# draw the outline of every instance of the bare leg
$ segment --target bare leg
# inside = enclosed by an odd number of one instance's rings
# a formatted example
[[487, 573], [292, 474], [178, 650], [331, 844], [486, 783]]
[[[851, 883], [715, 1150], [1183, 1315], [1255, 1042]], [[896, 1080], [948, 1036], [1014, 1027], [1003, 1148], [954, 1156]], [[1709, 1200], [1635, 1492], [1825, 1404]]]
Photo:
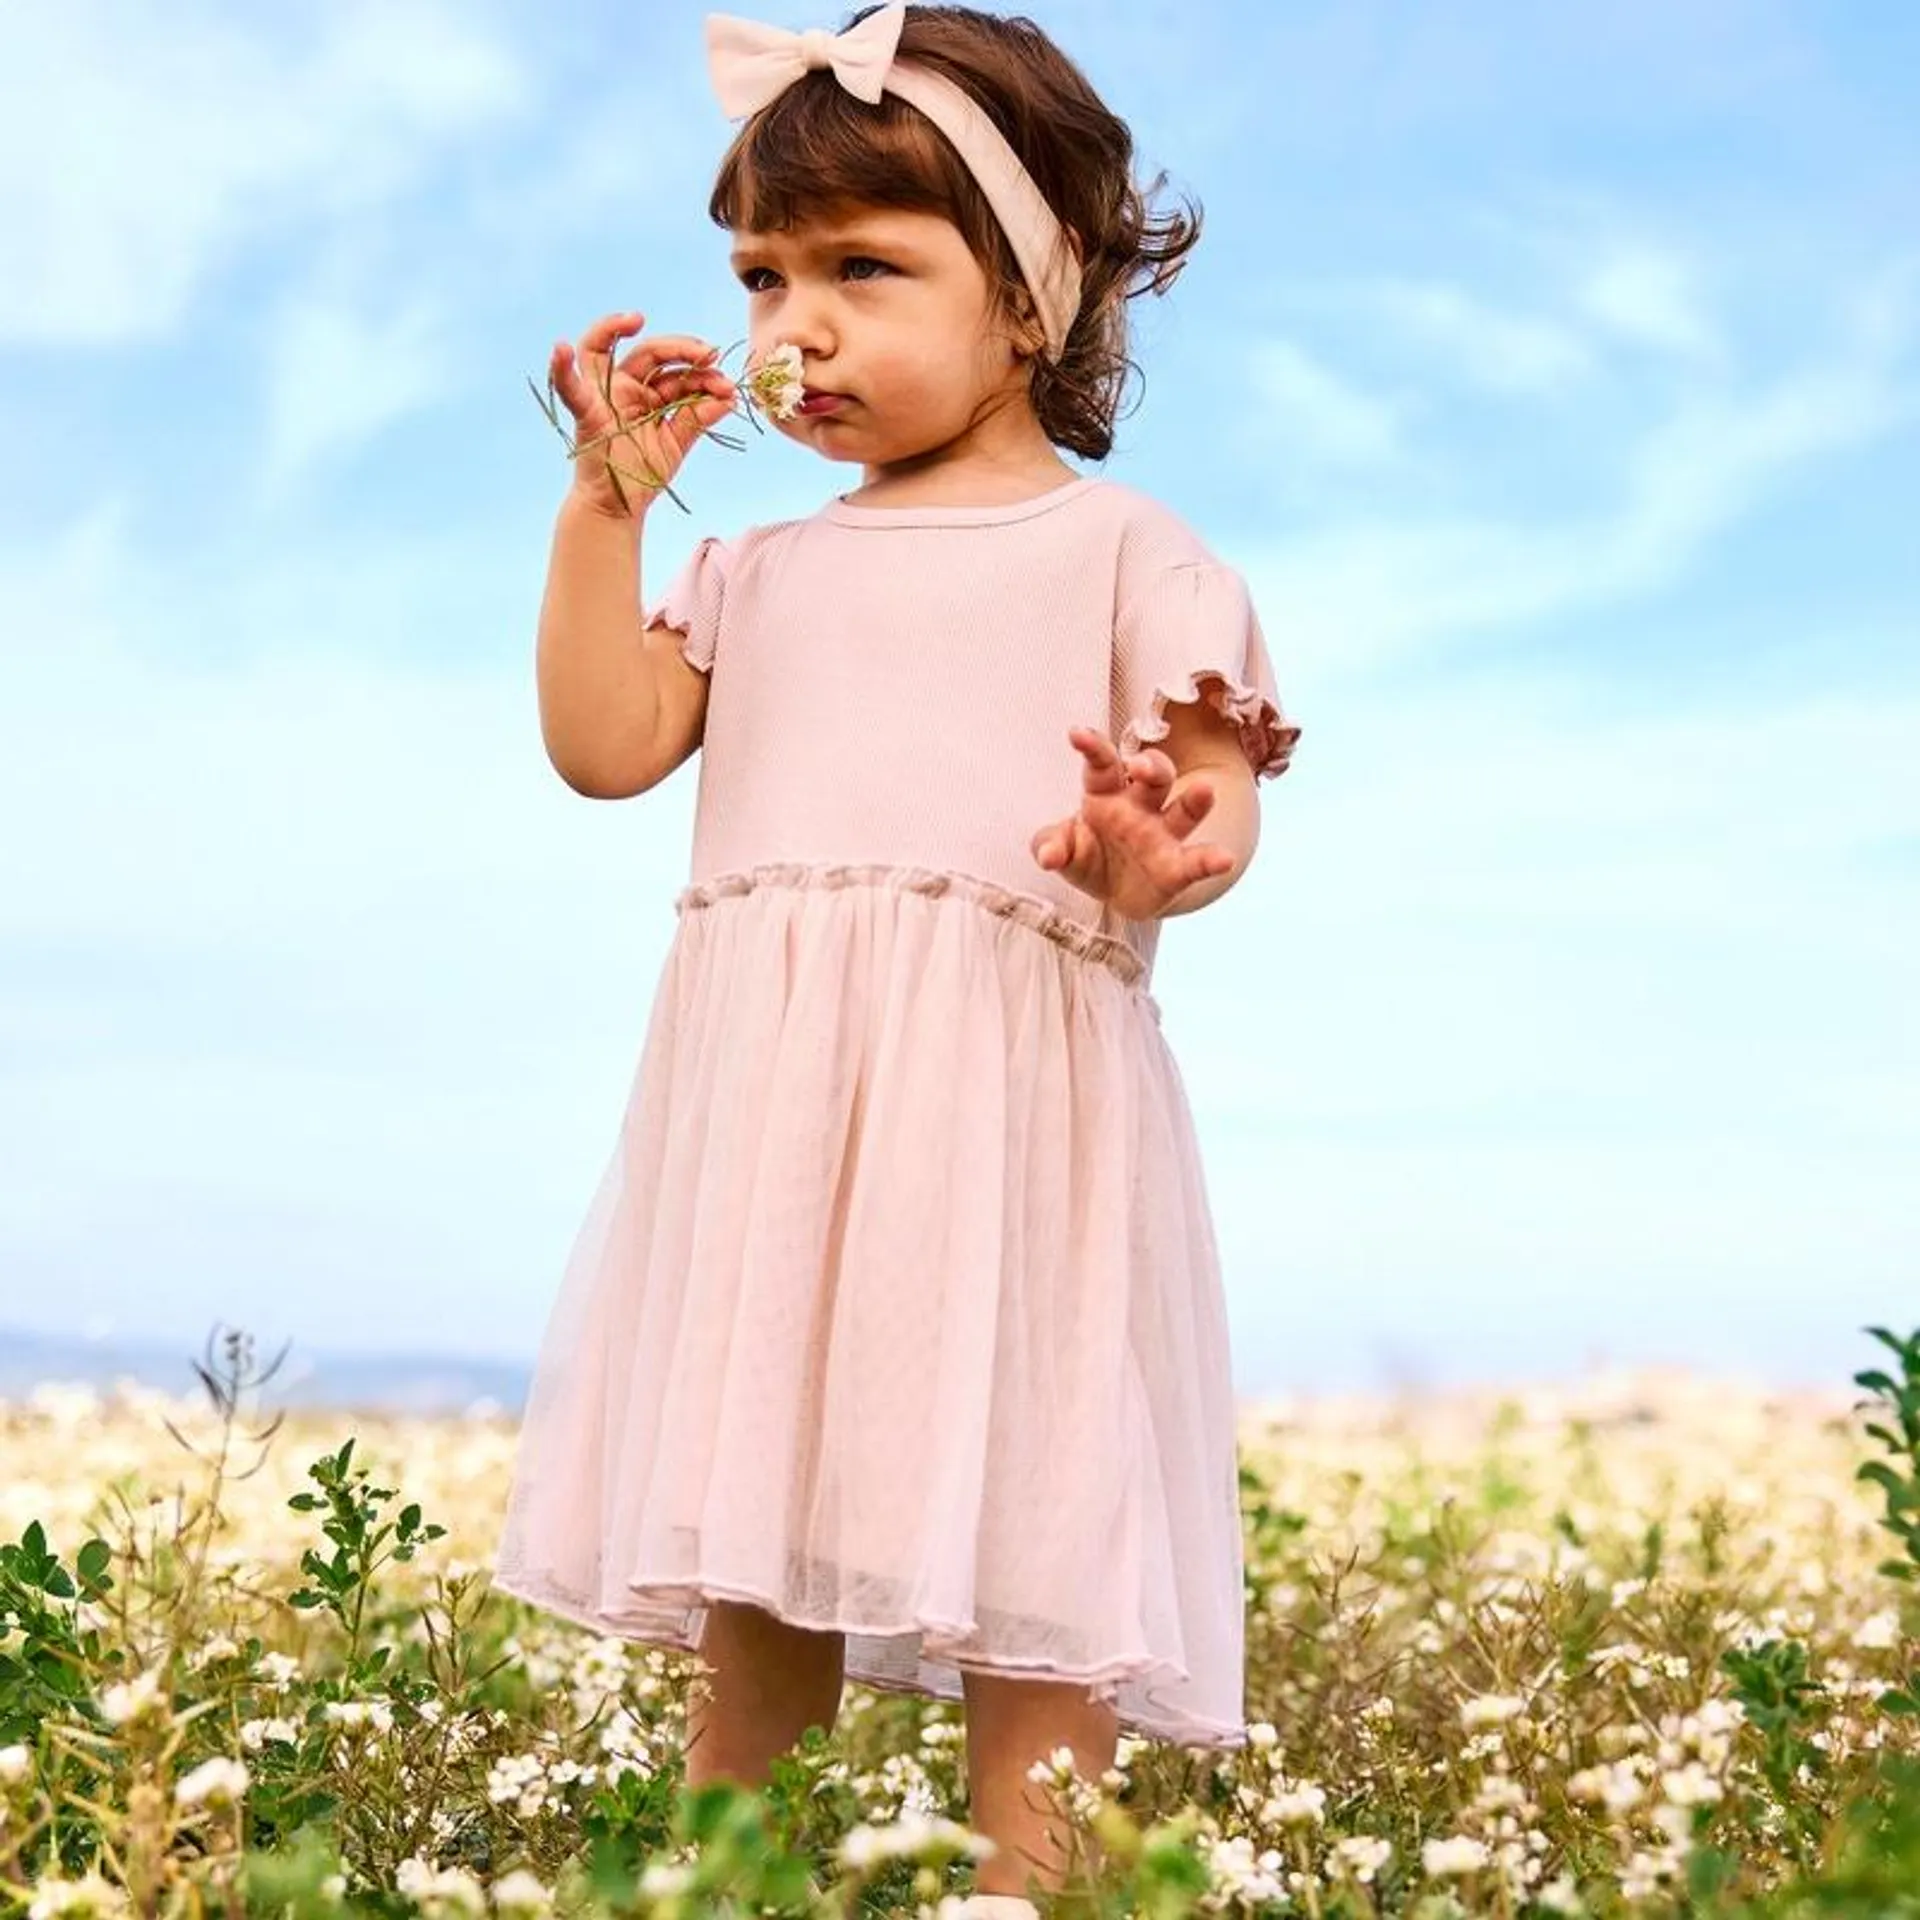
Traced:
[[1027, 1768], [1062, 1745], [1071, 1749], [1081, 1778], [1095, 1780], [1114, 1763], [1119, 1721], [1112, 1705], [1091, 1700], [1088, 1685], [962, 1671], [966, 1708], [970, 1809], [969, 1826], [996, 1842], [998, 1853], [978, 1867], [976, 1886], [979, 1893], [1028, 1895], [1030, 1875], [1048, 1892], [1057, 1891], [1066, 1876], [1067, 1849], [1048, 1833], [1061, 1828], [1040, 1787], [1026, 1779]]
[[807, 1728], [817, 1725], [831, 1732], [837, 1719], [844, 1679], [845, 1634], [793, 1627], [751, 1604], [718, 1600], [709, 1607], [698, 1656], [713, 1672], [699, 1676], [689, 1703], [685, 1784], [696, 1788], [723, 1777], [753, 1788], [766, 1785], [773, 1759], [796, 1745]]

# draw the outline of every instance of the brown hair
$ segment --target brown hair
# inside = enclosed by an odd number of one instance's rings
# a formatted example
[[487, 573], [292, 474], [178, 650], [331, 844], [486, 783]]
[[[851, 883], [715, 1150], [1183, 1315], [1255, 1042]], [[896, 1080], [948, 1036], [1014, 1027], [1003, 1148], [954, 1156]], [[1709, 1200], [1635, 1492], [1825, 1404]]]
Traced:
[[[1029, 400], [1050, 441], [1092, 461], [1107, 459], [1128, 376], [1141, 371], [1129, 356], [1127, 299], [1168, 290], [1201, 232], [1201, 207], [1159, 214], [1150, 203], [1167, 179], [1164, 171], [1142, 190], [1132, 179], [1133, 139], [1128, 125], [1105, 106], [1078, 67], [1029, 18], [993, 15], [962, 5], [908, 6], [897, 52], [955, 82], [977, 102], [1012, 146], [1060, 222], [1076, 237], [1082, 260], [1082, 300], [1058, 362], [1035, 352], [1030, 362]], [[957, 226], [988, 276], [996, 315], [1025, 328], [1034, 347], [1040, 340], [1030, 297], [1005, 235], [974, 179], [946, 139], [915, 109], [889, 92], [873, 107], [847, 92], [828, 70], [807, 73], [741, 128], [721, 161], [710, 199], [710, 217], [723, 228], [780, 231], [818, 207], [862, 203], [942, 214]], [[849, 28], [878, 8], [868, 5], [848, 18]]]

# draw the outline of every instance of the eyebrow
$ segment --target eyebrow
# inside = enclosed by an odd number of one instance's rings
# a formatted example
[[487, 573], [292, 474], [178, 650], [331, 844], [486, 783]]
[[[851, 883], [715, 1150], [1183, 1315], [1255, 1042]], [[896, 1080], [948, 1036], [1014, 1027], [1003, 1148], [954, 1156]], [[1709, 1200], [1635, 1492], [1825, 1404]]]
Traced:
[[[859, 226], [823, 232], [793, 245], [803, 254], [819, 255], [854, 249], [911, 257], [918, 255], [915, 246], [903, 236], [890, 235], [883, 229]], [[778, 242], [787, 236], [773, 235], [768, 241], [737, 246], [729, 254], [730, 265], [736, 269], [777, 249]]]

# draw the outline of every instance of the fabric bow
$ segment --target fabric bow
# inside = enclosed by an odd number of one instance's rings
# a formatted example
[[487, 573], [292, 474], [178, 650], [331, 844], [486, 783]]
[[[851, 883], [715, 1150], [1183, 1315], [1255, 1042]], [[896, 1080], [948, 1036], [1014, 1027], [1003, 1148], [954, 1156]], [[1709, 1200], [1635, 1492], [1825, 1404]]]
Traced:
[[879, 104], [906, 18], [904, 3], [883, 7], [839, 35], [817, 27], [798, 33], [733, 16], [714, 14], [706, 16], [705, 32], [712, 85], [726, 116], [737, 119], [760, 111], [810, 70], [830, 67], [843, 88], [869, 104]]

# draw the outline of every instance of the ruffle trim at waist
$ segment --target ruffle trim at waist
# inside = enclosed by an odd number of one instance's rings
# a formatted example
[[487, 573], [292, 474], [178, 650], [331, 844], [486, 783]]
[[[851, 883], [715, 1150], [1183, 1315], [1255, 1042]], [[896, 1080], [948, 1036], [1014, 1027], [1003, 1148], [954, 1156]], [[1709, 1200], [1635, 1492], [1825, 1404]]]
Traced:
[[830, 890], [849, 888], [881, 888], [933, 897], [951, 896], [967, 901], [987, 913], [1025, 927], [1079, 957], [1104, 966], [1127, 985], [1143, 990], [1146, 969], [1138, 954], [1123, 941], [1074, 921], [1054, 903], [961, 872], [884, 864], [821, 864], [791, 862], [764, 864], [690, 884], [676, 897], [676, 912], [705, 909], [720, 901], [771, 888]]

